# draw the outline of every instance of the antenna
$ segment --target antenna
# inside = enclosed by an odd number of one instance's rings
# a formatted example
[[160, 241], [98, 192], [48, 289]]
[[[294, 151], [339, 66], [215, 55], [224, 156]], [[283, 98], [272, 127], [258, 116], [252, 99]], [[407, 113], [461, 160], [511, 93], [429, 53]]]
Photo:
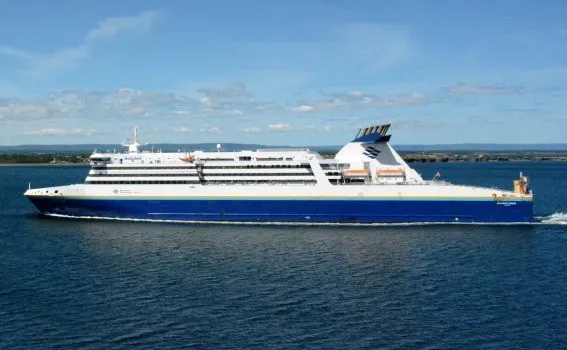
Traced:
[[143, 144], [138, 141], [138, 126], [135, 126], [134, 131], [134, 142], [132, 143], [125, 142], [121, 144], [123, 145], [121, 146], [128, 147], [129, 151], [129, 153], [139, 153], [139, 147], [142, 146], [147, 145], [147, 143]]

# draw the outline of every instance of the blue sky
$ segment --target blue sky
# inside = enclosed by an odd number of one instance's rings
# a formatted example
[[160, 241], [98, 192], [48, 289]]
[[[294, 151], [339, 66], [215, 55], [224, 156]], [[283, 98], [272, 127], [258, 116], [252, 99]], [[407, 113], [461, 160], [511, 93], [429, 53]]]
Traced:
[[151, 143], [174, 142], [229, 142], [300, 145], [333, 145], [348, 142], [362, 125], [392, 121], [392, 144], [473, 143], [567, 143], [567, 1], [521, 1], [329, 0], [149, 1], [65, 0], [27, 2], [0, 0], [0, 144], [118, 143], [129, 135], [134, 125], [139, 125], [143, 140]]

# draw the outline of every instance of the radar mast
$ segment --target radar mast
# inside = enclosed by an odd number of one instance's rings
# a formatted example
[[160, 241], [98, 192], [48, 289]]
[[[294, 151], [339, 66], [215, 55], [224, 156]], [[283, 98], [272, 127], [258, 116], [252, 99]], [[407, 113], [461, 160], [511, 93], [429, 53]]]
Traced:
[[128, 148], [129, 153], [138, 153], [140, 152], [139, 147], [146, 145], [147, 145], [147, 143], [143, 144], [138, 141], [138, 126], [135, 126], [134, 131], [134, 141], [133, 143], [123, 142], [121, 145]]

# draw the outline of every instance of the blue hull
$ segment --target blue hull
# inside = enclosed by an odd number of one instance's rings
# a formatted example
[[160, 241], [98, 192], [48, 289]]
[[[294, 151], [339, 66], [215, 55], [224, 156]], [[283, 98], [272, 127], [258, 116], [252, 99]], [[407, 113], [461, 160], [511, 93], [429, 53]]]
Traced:
[[532, 201], [511, 201], [499, 202], [491, 200], [371, 200], [367, 199], [331, 200], [324, 199], [316, 200], [303, 199], [293, 200], [247, 200], [221, 199], [217, 200], [183, 199], [66, 199], [59, 197], [42, 197], [30, 196], [29, 198], [41, 213], [83, 217], [94, 217], [128, 219], [190, 221], [269, 222], [357, 223], [453, 223], [457, 222], [470, 223], [508, 223], [533, 222]]

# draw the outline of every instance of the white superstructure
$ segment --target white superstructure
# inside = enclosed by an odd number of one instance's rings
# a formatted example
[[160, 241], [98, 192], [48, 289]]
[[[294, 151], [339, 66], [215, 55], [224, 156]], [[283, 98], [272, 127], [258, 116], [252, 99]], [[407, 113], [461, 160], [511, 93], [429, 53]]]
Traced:
[[297, 184], [308, 185], [323, 184], [344, 185], [357, 184], [376, 185], [383, 184], [426, 183], [416, 171], [409, 167], [387, 142], [366, 146], [362, 143], [349, 143], [332, 159], [325, 159], [317, 153], [306, 148], [264, 149], [233, 152], [220, 152], [221, 144], [217, 145], [218, 152], [193, 151], [189, 152], [159, 152], [141, 151], [136, 127], [134, 143], [122, 143], [129, 151], [124, 153], [107, 153], [96, 151], [90, 157], [92, 167], [84, 183], [93, 185], [112, 184], [235, 184]]

